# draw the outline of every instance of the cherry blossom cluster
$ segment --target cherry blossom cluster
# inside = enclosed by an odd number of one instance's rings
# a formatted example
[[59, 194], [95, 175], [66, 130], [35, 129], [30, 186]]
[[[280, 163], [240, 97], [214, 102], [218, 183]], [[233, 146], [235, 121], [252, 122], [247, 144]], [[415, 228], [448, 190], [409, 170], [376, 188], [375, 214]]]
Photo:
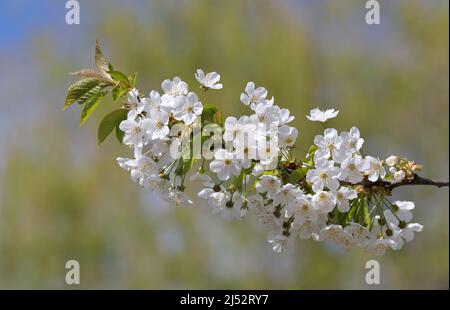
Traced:
[[[147, 97], [141, 96], [138, 90], [134, 89], [129, 92], [126, 107], [129, 111], [126, 120], [121, 122], [119, 128], [124, 132], [123, 143], [134, 148], [134, 158], [117, 158], [119, 165], [123, 168], [130, 171], [132, 179], [141, 185], [154, 191], [163, 193], [178, 205], [193, 204], [184, 192], [185, 175], [180, 170], [184, 169], [183, 164], [171, 157], [170, 147], [181, 143], [183, 136], [170, 136], [170, 127], [177, 122], [187, 125], [192, 125], [198, 117], [202, 114], [203, 106], [194, 92], [189, 92], [187, 84], [178, 77], [171, 79], [164, 80], [161, 85], [164, 95], [153, 89]], [[202, 78], [214, 79], [214, 77], [208, 76]], [[217, 76], [217, 80], [221, 77]]]
[[[393, 155], [386, 162], [390, 164], [389, 175], [386, 171], [384, 162], [371, 156], [363, 156], [361, 150], [364, 142], [357, 127], [352, 127], [348, 132], [344, 131], [339, 134], [335, 128], [326, 128], [323, 135], [315, 136], [311, 161], [306, 166], [305, 183], [299, 185], [286, 182], [276, 172], [259, 177], [256, 184], [256, 190], [259, 194], [254, 195], [249, 200], [262, 220], [271, 226], [268, 240], [273, 246], [274, 251], [279, 252], [287, 247], [295, 238], [306, 239], [311, 238], [316, 241], [329, 241], [346, 249], [359, 246], [374, 254], [381, 255], [389, 248], [396, 250], [401, 249], [405, 242], [412, 241], [415, 233], [422, 230], [422, 225], [411, 222], [414, 202], [398, 201], [392, 203], [386, 198], [387, 194], [383, 188], [367, 190], [360, 184], [365, 180], [373, 182], [384, 179], [399, 182], [406, 176], [406, 169], [396, 169]], [[337, 115], [337, 111], [328, 110], [324, 113], [314, 109], [308, 119], [323, 122]], [[403, 171], [402, 176], [398, 175], [398, 171]]]
[[[294, 118], [288, 109], [280, 108], [264, 87], [256, 87], [253, 82], [248, 82], [240, 98], [241, 103], [248, 107], [252, 114], [237, 117], [229, 116], [224, 122], [201, 119], [205, 116], [204, 106], [195, 92], [190, 91], [187, 83], [176, 77], [162, 81], [162, 93], [152, 90], [147, 97], [134, 88], [128, 92], [126, 105], [127, 118], [121, 122], [119, 128], [124, 132], [123, 143], [133, 149], [133, 158], [117, 158], [119, 165], [131, 173], [132, 180], [181, 206], [194, 204], [186, 193], [186, 180], [200, 184], [199, 197], [206, 200], [213, 213], [218, 214], [227, 220], [240, 220], [252, 213], [268, 227], [268, 240], [275, 252], [280, 252], [289, 247], [293, 240], [311, 238], [316, 241], [328, 241], [346, 249], [361, 247], [372, 253], [381, 255], [389, 248], [397, 251], [414, 238], [414, 233], [422, 230], [422, 225], [412, 222], [414, 203], [409, 201], [389, 202], [390, 191], [379, 184], [392, 184], [414, 176], [414, 171], [420, 169], [420, 165], [397, 156], [391, 156], [384, 160], [364, 154], [362, 150], [364, 140], [355, 126], [343, 132], [325, 126], [327, 121], [337, 116], [339, 111], [313, 109], [307, 117], [309, 121], [322, 123], [325, 132], [316, 136], [303, 161], [293, 155], [300, 150], [295, 145], [299, 133], [297, 129], [288, 125]], [[220, 135], [220, 141], [207, 148], [213, 156], [193, 157], [174, 157], [172, 151], [185, 144], [190, 152], [196, 147], [193, 141], [194, 132], [213, 122]], [[223, 89], [219, 75], [214, 72], [206, 73], [199, 69], [195, 75], [202, 91]], [[182, 124], [187, 130], [173, 130]]]

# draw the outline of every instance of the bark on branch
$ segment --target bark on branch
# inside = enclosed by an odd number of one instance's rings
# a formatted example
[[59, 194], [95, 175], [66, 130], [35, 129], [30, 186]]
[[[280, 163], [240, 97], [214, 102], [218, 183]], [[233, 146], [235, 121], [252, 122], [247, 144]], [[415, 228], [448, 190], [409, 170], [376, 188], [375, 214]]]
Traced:
[[392, 189], [403, 186], [412, 185], [426, 185], [440, 187], [449, 187], [449, 181], [437, 181], [430, 179], [421, 177], [414, 173], [414, 177], [410, 179], [405, 179], [399, 182], [393, 183], [386, 181], [380, 180], [373, 182], [366, 179], [356, 184], [356, 185], [360, 185], [366, 188], [371, 188], [374, 186], [378, 186], [383, 188], [388, 191], [392, 191]]

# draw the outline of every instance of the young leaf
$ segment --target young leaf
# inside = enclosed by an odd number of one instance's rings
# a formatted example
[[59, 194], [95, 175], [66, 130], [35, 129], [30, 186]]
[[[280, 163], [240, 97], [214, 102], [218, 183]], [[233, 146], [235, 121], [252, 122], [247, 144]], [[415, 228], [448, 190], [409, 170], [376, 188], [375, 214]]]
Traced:
[[85, 95], [90, 91], [101, 84], [101, 81], [95, 78], [84, 78], [74, 82], [74, 83], [69, 86], [65, 101], [64, 109], [66, 109], [73, 103], [77, 101]]
[[100, 145], [109, 135], [113, 130], [119, 126], [120, 122], [126, 119], [127, 117], [127, 110], [123, 109], [119, 109], [110, 113], [104, 117], [100, 123], [98, 130], [98, 145]]
[[117, 101], [116, 100], [121, 98], [123, 95], [127, 93], [129, 89], [119, 87], [118, 85], [117, 87], [113, 88], [112, 91], [113, 101]]
[[109, 66], [107, 61], [104, 56], [102, 52], [99, 44], [97, 40], [96, 42], [95, 55], [95, 63], [98, 69], [101, 73], [107, 77], [109, 77], [108, 70], [109, 70]]
[[135, 73], [131, 76], [129, 78], [130, 83], [131, 81], [131, 86], [134, 87], [136, 86], [137, 74], [137, 72]]
[[99, 90], [94, 92], [86, 99], [81, 115], [81, 118], [80, 125], [81, 127], [84, 123], [92, 113], [98, 106], [98, 105], [101, 101], [105, 95], [105, 93]]
[[130, 81], [129, 81], [127, 76], [123, 73], [119, 71], [113, 70], [108, 71], [108, 72], [113, 79], [123, 83], [127, 87], [131, 87], [131, 85]]
[[106, 83], [110, 85], [112, 81], [110, 77], [105, 77], [105, 75], [103, 73], [96, 70], [90, 69], [84, 69], [80, 70], [69, 74], [82, 78], [95, 78], [101, 80]]

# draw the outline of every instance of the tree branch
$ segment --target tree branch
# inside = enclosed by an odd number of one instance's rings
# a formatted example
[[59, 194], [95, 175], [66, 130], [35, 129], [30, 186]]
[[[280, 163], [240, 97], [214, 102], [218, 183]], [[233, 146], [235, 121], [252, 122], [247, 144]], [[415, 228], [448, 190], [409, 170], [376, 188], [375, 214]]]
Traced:
[[352, 185], [360, 185], [366, 188], [370, 188], [374, 186], [382, 187], [386, 190], [391, 191], [395, 188], [403, 186], [412, 185], [427, 185], [439, 187], [449, 187], [449, 181], [437, 181], [430, 179], [421, 177], [415, 173], [413, 179], [405, 179], [399, 182], [392, 183], [387, 181], [380, 180], [373, 182], [366, 179], [358, 183]]

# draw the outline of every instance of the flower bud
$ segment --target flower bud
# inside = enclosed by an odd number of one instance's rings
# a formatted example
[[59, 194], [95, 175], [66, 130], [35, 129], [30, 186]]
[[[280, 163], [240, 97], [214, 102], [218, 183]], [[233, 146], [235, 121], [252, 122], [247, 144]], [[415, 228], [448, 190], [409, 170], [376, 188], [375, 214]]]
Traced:
[[400, 182], [398, 181], [402, 181], [405, 177], [406, 175], [404, 171], [402, 170], [400, 170], [394, 173], [394, 180]]
[[382, 226], [386, 225], [386, 220], [385, 219], [380, 217], [379, 219], [378, 217], [378, 223], [381, 227]]
[[399, 160], [398, 156], [392, 155], [388, 157], [385, 162], [386, 162], [387, 165], [393, 167], [391, 166], [395, 166], [398, 162]]
[[399, 207], [394, 203], [393, 205], [392, 203], [392, 209], [394, 212], [398, 212], [399, 211]]

